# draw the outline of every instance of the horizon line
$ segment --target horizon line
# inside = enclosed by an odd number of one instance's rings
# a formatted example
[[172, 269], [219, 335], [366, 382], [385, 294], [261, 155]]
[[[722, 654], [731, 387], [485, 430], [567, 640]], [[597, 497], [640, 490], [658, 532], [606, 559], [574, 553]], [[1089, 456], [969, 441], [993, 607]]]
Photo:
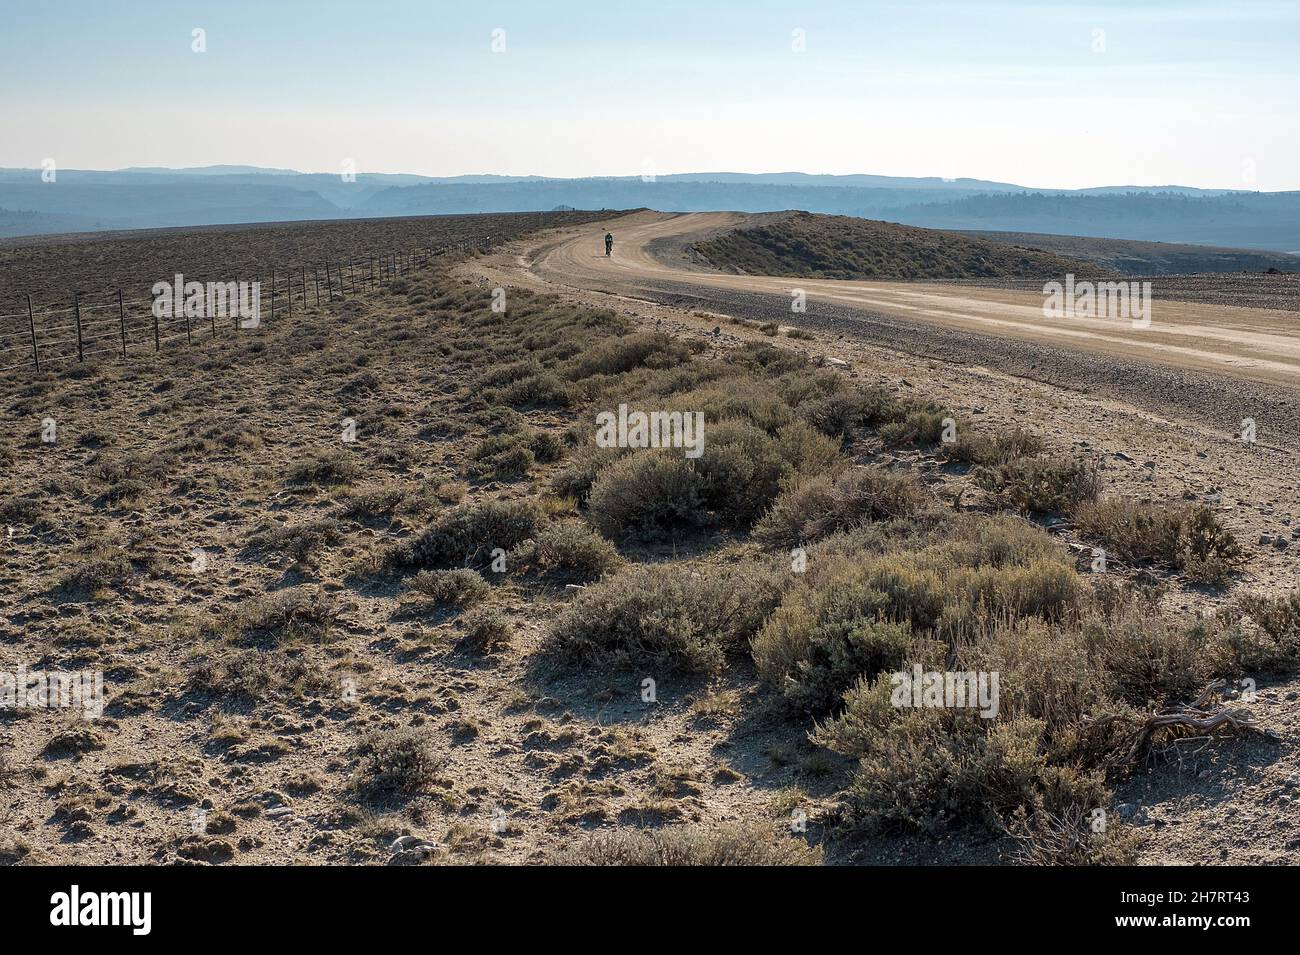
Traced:
[[[1134, 183], [1119, 183], [1072, 187], [1062, 186], [1031, 186], [1004, 180], [968, 176], [906, 175], [867, 172], [831, 173], [787, 169], [774, 171], [754, 172], [734, 170], [714, 170], [659, 173], [649, 179], [640, 173], [560, 176], [526, 173], [471, 172], [439, 175], [413, 172], [353, 171], [355, 176], [407, 176], [425, 179], [449, 179], [486, 177], [508, 179], [528, 179], [557, 182], [576, 182], [590, 180], [624, 181], [641, 179], [646, 185], [653, 185], [656, 180], [684, 176], [724, 175], [729, 176], [770, 176], [793, 175], [828, 178], [846, 178], [863, 176], [886, 179], [929, 180], [945, 183], [969, 182], [1007, 186], [1030, 191], [1080, 192], [1099, 189], [1137, 189], [1141, 190], [1188, 189], [1211, 192], [1256, 193], [1283, 193], [1300, 191], [1300, 187], [1268, 190], [1217, 186], [1199, 186], [1180, 183], [1142, 184]], [[286, 167], [262, 166], [246, 163], [212, 163], [192, 166], [136, 165], [111, 168], [73, 166], [59, 167], [60, 172], [117, 173], [188, 172], [207, 169], [242, 168], [250, 175], [299, 176], [341, 176], [338, 170], [308, 171]], [[0, 166], [0, 172], [32, 172], [39, 175], [43, 170], [39, 167], [17, 166]]]

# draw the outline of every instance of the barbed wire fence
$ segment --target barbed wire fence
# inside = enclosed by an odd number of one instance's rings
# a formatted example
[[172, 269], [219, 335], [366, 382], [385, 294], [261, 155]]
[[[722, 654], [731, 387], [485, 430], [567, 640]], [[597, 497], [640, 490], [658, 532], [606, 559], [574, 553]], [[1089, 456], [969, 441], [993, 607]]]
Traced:
[[[209, 302], [204, 315], [192, 315], [184, 306], [183, 289], [174, 290], [176, 304], [168, 317], [155, 315], [152, 298], [126, 298], [122, 288], [91, 294], [72, 291], [69, 305], [36, 305], [31, 294], [23, 294], [26, 310], [0, 315], [0, 373], [29, 369], [34, 371], [102, 358], [129, 359], [132, 354], [159, 353], [165, 345], [184, 339], [187, 344], [202, 336], [214, 338], [224, 331], [238, 331], [242, 317], [236, 301], [219, 317]], [[434, 259], [455, 252], [488, 251], [495, 237], [483, 236], [402, 252], [389, 252], [353, 261], [329, 261], [289, 267], [270, 267], [268, 275], [241, 278], [245, 282], [261, 282], [256, 300], [259, 314], [292, 319], [295, 308], [304, 312], [340, 300], [430, 264]], [[182, 273], [187, 286], [192, 280], [206, 286], [213, 281], [208, 274], [202, 279]], [[217, 284], [232, 284], [229, 275]]]

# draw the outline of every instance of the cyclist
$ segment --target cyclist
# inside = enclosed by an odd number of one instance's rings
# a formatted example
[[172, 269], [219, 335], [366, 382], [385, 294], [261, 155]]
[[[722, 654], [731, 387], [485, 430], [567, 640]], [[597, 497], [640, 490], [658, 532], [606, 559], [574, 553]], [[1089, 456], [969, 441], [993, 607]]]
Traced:
[[611, 255], [613, 240], [612, 233], [607, 232], [604, 238], [605, 248], [605, 253], [607, 257]]

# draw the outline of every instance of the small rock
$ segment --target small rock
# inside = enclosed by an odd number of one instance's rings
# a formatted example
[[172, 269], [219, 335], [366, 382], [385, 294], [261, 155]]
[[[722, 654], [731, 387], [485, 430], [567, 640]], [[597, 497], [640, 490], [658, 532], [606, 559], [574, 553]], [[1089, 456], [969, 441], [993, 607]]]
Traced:
[[410, 834], [406, 834], [395, 839], [389, 848], [389, 852], [410, 851], [423, 848], [433, 848], [436, 844]]

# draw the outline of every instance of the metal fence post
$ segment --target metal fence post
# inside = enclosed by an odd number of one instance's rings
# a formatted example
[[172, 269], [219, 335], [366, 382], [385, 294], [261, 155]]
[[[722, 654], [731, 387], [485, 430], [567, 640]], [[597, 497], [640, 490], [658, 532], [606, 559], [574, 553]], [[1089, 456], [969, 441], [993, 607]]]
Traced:
[[29, 293], [26, 297], [29, 316], [29, 325], [31, 336], [32, 354], [35, 371], [39, 372], [40, 368], [39, 361], [38, 350], [31, 297]]
[[82, 332], [82, 326], [79, 305], [79, 293], [74, 292], [74, 310], [77, 338], [77, 345], [78, 359], [79, 363], [84, 362]]

